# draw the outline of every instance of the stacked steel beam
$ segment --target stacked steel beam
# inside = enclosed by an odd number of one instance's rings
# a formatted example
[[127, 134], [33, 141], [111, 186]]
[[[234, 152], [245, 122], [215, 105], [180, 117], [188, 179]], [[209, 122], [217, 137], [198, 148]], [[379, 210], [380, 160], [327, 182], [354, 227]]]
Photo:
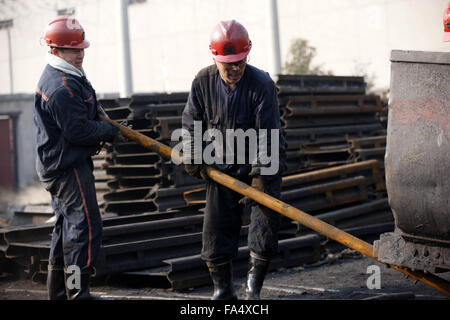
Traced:
[[[104, 225], [101, 250], [97, 267], [97, 272], [99, 276], [107, 274], [144, 268], [154, 267], [160, 265], [162, 259], [177, 257], [181, 254], [193, 254], [199, 251], [201, 240], [200, 234], [203, 216], [199, 206], [191, 206], [168, 212], [105, 218], [102, 220]], [[20, 266], [32, 276], [36, 274], [45, 274], [47, 269], [53, 223], [30, 226], [17, 226], [0, 229], [0, 250], [6, 258]]]
[[106, 148], [102, 148], [98, 154], [92, 157], [94, 165], [94, 173], [95, 183], [97, 198], [99, 205], [100, 209], [103, 210], [104, 202], [103, 198], [105, 194], [109, 192], [108, 181], [114, 178], [114, 177], [107, 175], [106, 171], [104, 167], [105, 166], [107, 153]]
[[[288, 144], [289, 169], [283, 178], [282, 200], [341, 228], [349, 228], [354, 234], [362, 237], [393, 230], [393, 219], [385, 193], [383, 163], [385, 132], [377, 116], [381, 103], [378, 97], [365, 95], [365, 83], [362, 77], [280, 76], [277, 82], [282, 123]], [[117, 273], [161, 277], [166, 278], [174, 290], [211, 283], [206, 268], [200, 257], [202, 217], [205, 200], [204, 183], [187, 175], [181, 166], [175, 166], [171, 161], [132, 142], [122, 142], [105, 146], [105, 151], [96, 157], [96, 184], [103, 197], [105, 212], [124, 216], [104, 219], [104, 234], [97, 272], [98, 276]], [[135, 95], [127, 99], [100, 100], [111, 118], [131, 126], [135, 130], [169, 145], [176, 144], [170, 138], [173, 130], [181, 127], [181, 114], [187, 99], [187, 93]], [[45, 273], [50, 243], [51, 225], [2, 229], [1, 252], [8, 258], [23, 266], [30, 274]], [[280, 233], [280, 251], [271, 268], [293, 266], [316, 261], [320, 255], [322, 237], [283, 217]], [[239, 254], [235, 263], [235, 275], [245, 274], [248, 251], [246, 239], [249, 227], [243, 224]]]
[[[104, 230], [98, 263], [96, 267], [96, 278], [118, 273], [164, 278], [173, 289], [182, 289], [209, 284], [210, 280], [207, 269], [199, 254], [201, 247], [201, 232], [203, 216], [197, 208], [192, 207], [175, 211], [108, 218], [104, 219]], [[0, 230], [0, 255], [4, 256], [3, 263], [12, 266], [8, 270], [19, 267], [32, 278], [47, 274], [48, 258], [50, 247], [51, 224], [33, 226], [11, 227]], [[321, 248], [324, 238], [314, 233], [301, 232], [296, 235], [280, 232], [279, 251], [271, 266], [271, 270], [281, 267], [291, 267], [316, 262], [320, 259]], [[346, 231], [363, 238], [394, 230], [391, 222], [352, 226], [352, 217], [361, 216], [368, 212], [376, 213], [388, 210], [386, 202], [380, 200], [345, 210], [336, 210], [328, 212], [324, 218], [330, 222], [339, 220]], [[239, 252], [234, 264], [236, 276], [243, 276], [246, 271], [246, 263], [249, 252], [246, 242], [249, 227], [243, 226], [241, 233]], [[288, 230], [285, 223], [281, 230]], [[160, 278], [156, 283], [161, 283]]]
[[[278, 82], [281, 120], [288, 146], [287, 150], [288, 172], [296, 172], [335, 165], [354, 162], [360, 160], [379, 158], [384, 155], [385, 137], [386, 132], [378, 115], [384, 110], [384, 105], [379, 96], [365, 94], [365, 86], [364, 79], [360, 77], [280, 76]], [[355, 148], [355, 139], [362, 139], [360, 144]], [[370, 143], [376, 141], [377, 145], [371, 146]], [[365, 139], [369, 139], [366, 143], [362, 142]]]
[[[123, 273], [162, 278], [167, 280], [173, 289], [180, 289], [209, 284], [210, 280], [205, 266], [199, 255], [201, 247], [201, 224], [204, 216], [200, 213], [189, 216], [173, 217], [173, 211], [162, 214], [148, 214], [106, 219], [104, 221], [104, 234], [97, 271], [97, 276]], [[6, 240], [0, 247], [7, 249], [3, 252], [10, 261], [20, 264], [30, 276], [47, 273], [47, 259], [50, 248], [50, 236], [51, 226], [39, 226], [30, 228], [3, 230], [2, 239]], [[386, 198], [361, 205], [357, 205], [343, 209], [330, 211], [324, 214], [324, 218], [333, 223], [337, 222], [346, 228], [356, 224], [354, 230], [364, 237], [377, 232], [393, 231], [393, 223], [377, 223], [381, 214], [389, 215], [389, 210]], [[280, 234], [279, 251], [270, 270], [280, 267], [290, 267], [318, 261], [320, 254], [321, 237], [314, 234], [305, 234], [304, 229], [296, 233], [284, 225]], [[235, 262], [235, 276], [244, 276], [248, 251], [246, 240], [248, 229], [245, 225], [242, 229], [239, 254]], [[370, 215], [376, 222], [366, 226], [367, 220], [357, 222], [355, 218]], [[129, 220], [118, 220], [125, 218]], [[157, 283], [161, 283], [159, 278]]]
[[[114, 213], [121, 215], [148, 212], [161, 212], [171, 208], [175, 208], [185, 206], [183, 192], [192, 188], [204, 185], [203, 181], [191, 177], [185, 173], [183, 167], [174, 165], [170, 160], [156, 153], [151, 152], [133, 142], [114, 143], [108, 151], [105, 168], [106, 173], [115, 177], [106, 183], [110, 190], [104, 194], [105, 212]], [[181, 115], [188, 93], [181, 92], [172, 94], [134, 95], [125, 101], [100, 101], [111, 118], [131, 126], [135, 130], [165, 144], [172, 145], [176, 142], [171, 142], [171, 135], [174, 130], [181, 127]]]

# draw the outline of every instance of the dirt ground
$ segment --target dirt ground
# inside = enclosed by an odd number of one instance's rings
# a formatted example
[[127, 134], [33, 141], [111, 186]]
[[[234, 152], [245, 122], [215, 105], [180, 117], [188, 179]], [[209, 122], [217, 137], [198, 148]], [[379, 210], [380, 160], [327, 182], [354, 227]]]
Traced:
[[[344, 250], [323, 256], [322, 260], [314, 264], [272, 271], [267, 276], [261, 294], [262, 298], [268, 300], [357, 300], [364, 299], [415, 300], [442, 300], [448, 303], [450, 297], [420, 282], [414, 285], [414, 280], [408, 279], [402, 274], [349, 249]], [[206, 286], [180, 291], [173, 291], [169, 289], [143, 283], [129, 282], [127, 278], [111, 277], [93, 285], [92, 292], [104, 298], [116, 300], [209, 300], [213, 290], [212, 286]], [[0, 269], [0, 300], [47, 300], [45, 279], [38, 279], [34, 281], [28, 278], [21, 278], [4, 273]], [[380, 288], [369, 289], [366, 283], [372, 284], [373, 266], [378, 266]], [[245, 277], [235, 278], [234, 284], [239, 296], [242, 297]], [[8, 217], [0, 214], [0, 218], [7, 220]], [[450, 282], [450, 275], [446, 275], [446, 279]], [[4, 212], [0, 207], [0, 213]]]
[[[336, 254], [331, 255], [318, 263], [293, 268], [281, 269], [268, 273], [261, 293], [262, 299], [271, 300], [358, 300], [364, 299], [391, 300], [443, 300], [448, 302], [450, 297], [420, 282], [414, 285], [414, 280], [408, 279], [402, 274], [360, 254], [346, 250]], [[169, 289], [149, 287], [144, 284], [137, 285], [128, 283], [122, 278], [111, 278], [94, 285], [91, 291], [95, 294], [107, 299], [120, 300], [209, 300], [213, 290], [212, 286], [207, 286], [180, 291], [173, 291]], [[33, 281], [29, 279], [20, 279], [4, 273], [0, 278], [0, 300], [46, 300], [46, 289], [44, 280]], [[235, 279], [235, 287], [240, 297], [242, 297], [245, 277]], [[376, 286], [377, 282], [371, 276], [375, 275], [374, 270], [379, 270], [379, 288], [368, 289], [368, 286]]]

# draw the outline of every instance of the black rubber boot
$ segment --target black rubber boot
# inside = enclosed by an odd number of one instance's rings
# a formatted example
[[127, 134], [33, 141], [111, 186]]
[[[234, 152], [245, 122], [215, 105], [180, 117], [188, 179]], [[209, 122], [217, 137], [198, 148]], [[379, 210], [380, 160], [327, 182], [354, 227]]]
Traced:
[[212, 280], [214, 284], [214, 292], [211, 300], [237, 300], [237, 296], [234, 289], [233, 283], [233, 279], [232, 262], [230, 261], [217, 264], [209, 262], [207, 264]]
[[65, 277], [67, 285], [66, 288], [67, 296], [69, 300], [103, 300], [102, 298], [90, 294], [90, 286], [91, 270], [87, 270], [80, 273], [80, 279], [78, 287], [76, 281], [73, 281], [73, 278], [68, 277], [72, 277], [77, 276], [71, 273], [65, 273]]
[[48, 300], [67, 300], [65, 282], [64, 267], [62, 266], [48, 265], [47, 285], [48, 295]]
[[250, 256], [248, 266], [248, 271], [245, 289], [245, 293], [244, 298], [246, 300], [260, 300], [260, 294], [263, 284], [270, 262], [270, 260], [266, 260], [260, 259]]

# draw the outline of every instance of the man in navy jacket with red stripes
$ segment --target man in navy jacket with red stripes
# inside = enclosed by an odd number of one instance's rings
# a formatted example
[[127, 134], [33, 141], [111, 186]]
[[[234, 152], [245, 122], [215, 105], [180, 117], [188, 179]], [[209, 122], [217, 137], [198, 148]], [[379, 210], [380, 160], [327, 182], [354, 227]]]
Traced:
[[44, 39], [50, 50], [47, 56], [47, 63], [36, 89], [34, 115], [34, 121], [37, 128], [37, 154], [36, 165], [37, 173], [43, 185], [51, 194], [53, 207], [56, 217], [50, 252], [47, 283], [49, 299], [90, 299], [94, 298], [89, 291], [89, 280], [94, 268], [101, 244], [102, 222], [97, 201], [93, 172], [93, 164], [91, 156], [95, 154], [103, 141], [111, 141], [120, 131], [113, 125], [99, 120], [98, 112], [103, 109], [98, 105], [95, 92], [85, 75], [82, 66], [85, 48], [89, 47], [89, 42], [84, 39], [84, 30], [76, 19], [65, 16], [61, 16], [50, 22], [45, 30]]

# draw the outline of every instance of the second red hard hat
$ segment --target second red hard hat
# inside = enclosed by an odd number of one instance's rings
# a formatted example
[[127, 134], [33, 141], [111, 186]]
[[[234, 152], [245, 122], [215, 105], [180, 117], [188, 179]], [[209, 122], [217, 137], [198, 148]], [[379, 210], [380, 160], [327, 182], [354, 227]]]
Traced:
[[223, 21], [216, 25], [211, 34], [210, 50], [213, 55], [213, 57], [216, 61], [228, 63], [239, 61], [245, 58], [250, 52], [252, 45], [245, 27], [235, 20]]

